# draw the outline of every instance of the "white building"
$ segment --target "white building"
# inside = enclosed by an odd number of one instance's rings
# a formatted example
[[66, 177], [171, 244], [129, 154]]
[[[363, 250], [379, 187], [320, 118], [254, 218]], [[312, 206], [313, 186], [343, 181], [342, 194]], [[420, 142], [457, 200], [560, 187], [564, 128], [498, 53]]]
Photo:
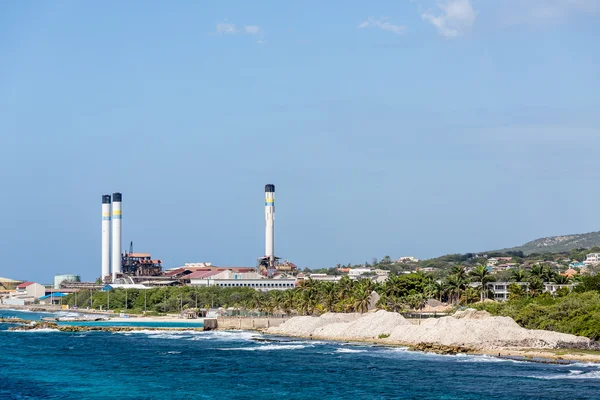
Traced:
[[[336, 282], [342, 279], [343, 275], [338, 275], [318, 274], [310, 274], [308, 278], [317, 281], [325, 281]], [[300, 278], [300, 276], [298, 280], [302, 280]], [[307, 278], [303, 278], [306, 279], [308, 279]]]
[[44, 286], [40, 284], [33, 282], [24, 282], [16, 287], [15, 295], [18, 297], [31, 297], [36, 299], [45, 295], [46, 290]]
[[595, 264], [600, 263], [600, 253], [591, 253], [589, 254], [588, 254], [585, 261], [584, 262], [585, 265], [591, 265]]
[[295, 278], [284, 278], [279, 275], [271, 279], [268, 279], [261, 275], [255, 272], [236, 272], [229, 270], [219, 271], [198, 271], [187, 276], [190, 281], [190, 285], [195, 286], [209, 286], [232, 287], [249, 287], [260, 291], [279, 290], [284, 290], [294, 288], [297, 282]]
[[350, 269], [348, 275], [351, 278], [357, 278], [365, 274], [368, 274], [374, 272], [369, 268], [352, 268], [354, 269]]
[[509, 287], [512, 283], [522, 286], [526, 286], [530, 285], [526, 282], [491, 282], [487, 284], [487, 288], [491, 291], [494, 300], [499, 301], [503, 301], [508, 300], [509, 293]]
[[389, 270], [375, 269], [374, 272], [377, 276], [383, 276], [387, 277], [388, 276], [390, 272]]
[[401, 263], [413, 262], [417, 262], [420, 260], [412, 256], [406, 256], [404, 257], [400, 257], [400, 258], [396, 260], [396, 262]]
[[[508, 300], [509, 294], [509, 286], [512, 284], [516, 284], [524, 287], [525, 291], [528, 291], [529, 282], [491, 282], [486, 285], [493, 295], [494, 300], [501, 301]], [[555, 295], [558, 290], [562, 288], [567, 288], [572, 291], [576, 284], [564, 284], [544, 283], [544, 292], [547, 292], [553, 295]]]

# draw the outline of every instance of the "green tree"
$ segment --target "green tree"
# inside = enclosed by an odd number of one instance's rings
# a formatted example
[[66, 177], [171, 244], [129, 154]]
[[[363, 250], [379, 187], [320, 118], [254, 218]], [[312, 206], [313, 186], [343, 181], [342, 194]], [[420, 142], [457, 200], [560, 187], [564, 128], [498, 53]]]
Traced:
[[483, 301], [484, 297], [484, 293], [486, 292], [486, 284], [494, 279], [493, 278], [485, 265], [479, 265], [469, 272], [470, 277], [473, 282], [477, 282], [480, 286], [480, 301]]

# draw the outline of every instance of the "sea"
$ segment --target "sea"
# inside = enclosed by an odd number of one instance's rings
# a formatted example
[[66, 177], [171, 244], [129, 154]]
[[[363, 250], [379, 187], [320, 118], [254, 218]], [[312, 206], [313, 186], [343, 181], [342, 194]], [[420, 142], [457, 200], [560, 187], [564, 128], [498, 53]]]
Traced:
[[[553, 365], [469, 355], [447, 356], [408, 351], [407, 349], [372, 345], [276, 337], [248, 331], [157, 331], [140, 328], [131, 332], [91, 332], [65, 333], [54, 330], [8, 331], [8, 325], [0, 323], [0, 399], [312, 399], [596, 399], [600, 398], [600, 364], [575, 363], [568, 365]], [[50, 315], [46, 314], [0, 310], [0, 314], [35, 320]]]

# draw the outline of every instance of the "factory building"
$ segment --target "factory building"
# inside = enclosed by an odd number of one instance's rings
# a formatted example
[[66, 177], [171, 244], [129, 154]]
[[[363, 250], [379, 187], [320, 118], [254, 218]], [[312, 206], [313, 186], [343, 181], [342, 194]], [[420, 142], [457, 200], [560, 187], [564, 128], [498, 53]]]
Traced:
[[124, 276], [151, 277], [162, 275], [162, 261], [157, 259], [153, 259], [149, 253], [133, 253], [133, 241], [131, 243], [129, 252], [122, 252], [122, 220], [123, 216], [122, 207], [122, 194], [117, 192], [112, 195], [102, 195], [102, 229], [101, 278], [104, 283], [115, 282]]
[[58, 275], [54, 276], [54, 289], [61, 289], [61, 288], [63, 284], [72, 283], [76, 283], [81, 282], [81, 279], [79, 275], [71, 274], [60, 274], [62, 275]]
[[250, 269], [244, 271], [240, 269], [239, 271], [225, 270], [197, 271], [187, 277], [192, 286], [201, 286], [205, 287], [209, 286], [230, 287], [246, 287], [261, 291], [278, 290], [284, 290], [296, 287], [296, 278], [286, 278], [280, 275], [277, 276], [272, 279], [267, 279], [262, 275]]

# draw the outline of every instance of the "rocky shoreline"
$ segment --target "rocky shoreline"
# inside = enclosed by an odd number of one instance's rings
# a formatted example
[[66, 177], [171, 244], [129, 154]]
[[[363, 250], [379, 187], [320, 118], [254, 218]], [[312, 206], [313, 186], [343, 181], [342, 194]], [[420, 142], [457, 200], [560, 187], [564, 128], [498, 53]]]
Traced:
[[143, 330], [154, 331], [204, 331], [204, 327], [184, 327], [180, 328], [176, 327], [132, 327], [122, 326], [118, 327], [114, 326], [87, 326], [65, 325], [59, 325], [55, 322], [45, 321], [31, 321], [13, 318], [8, 319], [0, 319], [0, 323], [16, 324], [19, 326], [9, 327], [8, 331], [21, 331], [44, 330], [55, 330], [61, 332], [87, 332], [91, 331], [112, 332], [127, 332]]

